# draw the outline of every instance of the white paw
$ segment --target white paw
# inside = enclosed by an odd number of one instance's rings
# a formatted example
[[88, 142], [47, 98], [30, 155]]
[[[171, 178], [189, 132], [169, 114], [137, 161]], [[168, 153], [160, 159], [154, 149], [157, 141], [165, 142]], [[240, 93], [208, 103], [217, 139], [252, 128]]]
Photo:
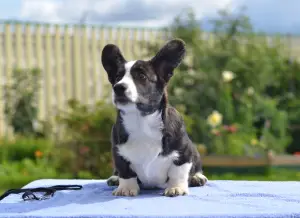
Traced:
[[139, 193], [140, 189], [138, 184], [136, 178], [127, 179], [123, 179], [119, 178], [119, 185], [112, 193], [113, 195], [118, 196], [137, 196]]
[[175, 187], [169, 187], [165, 189], [164, 194], [164, 195], [168, 197], [172, 197], [184, 195], [188, 195], [189, 193], [188, 188], [183, 186], [179, 186]]
[[139, 192], [139, 189], [132, 189], [123, 187], [119, 187], [117, 188], [113, 191], [113, 195], [118, 196], [137, 196]]

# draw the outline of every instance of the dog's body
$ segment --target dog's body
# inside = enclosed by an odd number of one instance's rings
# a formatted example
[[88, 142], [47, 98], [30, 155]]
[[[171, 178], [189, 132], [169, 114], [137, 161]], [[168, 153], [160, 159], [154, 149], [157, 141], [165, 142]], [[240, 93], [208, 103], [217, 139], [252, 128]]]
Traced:
[[113, 102], [117, 109], [118, 114], [116, 122], [112, 129], [112, 150], [115, 168], [114, 175], [108, 179], [108, 185], [118, 185], [118, 188], [114, 190], [113, 194], [117, 195], [134, 196], [138, 194], [140, 189], [139, 185], [146, 187], [166, 188], [164, 194], [167, 196], [174, 196], [188, 194], [188, 186], [200, 186], [205, 184], [207, 179], [202, 173], [202, 167], [199, 153], [188, 137], [183, 120], [177, 111], [172, 106], [168, 105], [165, 86], [173, 74], [173, 70], [179, 65], [185, 54], [185, 50], [184, 43], [180, 40], [172, 40], [164, 46], [156, 56], [149, 61], [133, 61], [127, 62], [122, 55], [119, 49], [114, 45], [108, 45], [103, 49], [102, 56], [102, 63], [108, 74], [109, 80], [113, 87]]

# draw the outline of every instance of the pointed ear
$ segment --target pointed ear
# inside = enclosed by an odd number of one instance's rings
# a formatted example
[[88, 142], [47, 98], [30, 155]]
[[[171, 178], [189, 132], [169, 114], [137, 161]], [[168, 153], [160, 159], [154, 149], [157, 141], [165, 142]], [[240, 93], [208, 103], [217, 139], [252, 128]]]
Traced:
[[184, 41], [180, 39], [173, 39], [165, 44], [160, 50], [150, 61], [154, 69], [163, 80], [164, 80], [166, 84], [172, 76], [173, 74], [173, 70], [177, 67], [178, 67], [184, 57], [186, 52], [185, 45]]
[[116, 45], [112, 44], [108, 44], [103, 48], [102, 52], [101, 61], [102, 59], [102, 64], [104, 68], [108, 75], [108, 80], [109, 78], [110, 83], [114, 84], [114, 82], [121, 67], [122, 68], [123, 67], [126, 62], [126, 61], [122, 54], [120, 50]]

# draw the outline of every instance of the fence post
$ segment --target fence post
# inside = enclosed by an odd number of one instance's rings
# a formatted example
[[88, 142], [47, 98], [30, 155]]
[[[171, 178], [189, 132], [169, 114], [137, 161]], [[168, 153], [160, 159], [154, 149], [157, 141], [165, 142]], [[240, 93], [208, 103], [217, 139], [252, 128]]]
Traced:
[[92, 27], [91, 34], [91, 52], [92, 70], [92, 76], [91, 81], [93, 85], [93, 89], [92, 89], [94, 93], [93, 96], [93, 100], [94, 102], [98, 101], [98, 97], [100, 97], [99, 92], [100, 92], [99, 88], [99, 84], [101, 83], [99, 76], [99, 66], [98, 64], [101, 60], [99, 56], [96, 54], [98, 54], [97, 51], [99, 47], [98, 46], [97, 40], [96, 29], [95, 27]]
[[81, 84], [82, 83], [81, 78], [81, 61], [80, 61], [82, 57], [81, 56], [80, 41], [81, 31], [80, 27], [76, 26], [74, 26], [74, 30], [73, 49], [73, 66], [74, 84], [73, 88], [75, 95], [76, 96], [74, 96], [76, 100], [81, 101], [81, 93], [82, 89]]

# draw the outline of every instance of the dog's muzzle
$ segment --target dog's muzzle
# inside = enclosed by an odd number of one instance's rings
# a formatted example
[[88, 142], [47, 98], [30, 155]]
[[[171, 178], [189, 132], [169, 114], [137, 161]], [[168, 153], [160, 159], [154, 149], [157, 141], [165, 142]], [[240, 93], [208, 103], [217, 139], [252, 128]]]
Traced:
[[119, 84], [114, 85], [113, 89], [114, 91], [115, 97], [114, 99], [116, 103], [118, 103], [125, 104], [130, 102], [130, 99], [127, 97], [126, 92], [127, 88], [128, 88], [126, 84], [122, 83], [117, 83]]

